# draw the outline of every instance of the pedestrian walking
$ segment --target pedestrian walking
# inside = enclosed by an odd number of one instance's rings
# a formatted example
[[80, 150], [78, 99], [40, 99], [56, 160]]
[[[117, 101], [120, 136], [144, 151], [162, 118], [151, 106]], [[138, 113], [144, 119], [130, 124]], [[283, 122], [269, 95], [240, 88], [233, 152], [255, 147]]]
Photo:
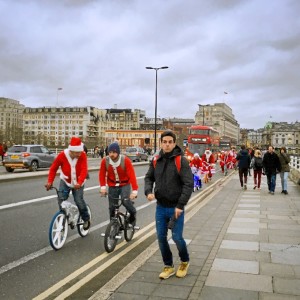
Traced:
[[[145, 176], [145, 194], [149, 202], [157, 198], [156, 213], [156, 227], [158, 242], [164, 264], [164, 269], [159, 275], [159, 279], [166, 279], [175, 274], [175, 270], [173, 262], [173, 256], [167, 239], [168, 227], [172, 232], [172, 238], [177, 247], [181, 263], [176, 273], [176, 277], [185, 277], [187, 273], [190, 259], [186, 243], [183, 237], [184, 219], [184, 208], [191, 196], [194, 187], [193, 176], [187, 160], [183, 155], [181, 148], [176, 145], [176, 135], [171, 131], [166, 131], [161, 134], [161, 142], [162, 148], [156, 158], [151, 161], [147, 174]], [[175, 157], [179, 157], [180, 166], [176, 163], [179, 159]]]
[[101, 146], [99, 152], [101, 159], [104, 157], [104, 151], [105, 153], [104, 149], [104, 148], [105, 147]]
[[248, 171], [251, 161], [249, 153], [244, 144], [243, 146], [242, 144], [241, 148], [236, 157], [237, 162], [238, 160], [239, 175], [240, 183], [242, 188], [245, 190], [247, 189], [247, 179]]
[[275, 191], [276, 183], [276, 174], [280, 172], [281, 172], [281, 166], [278, 155], [274, 152], [274, 150], [273, 146], [269, 146], [268, 151], [264, 154], [263, 158], [263, 162], [264, 172], [265, 173], [267, 177], [267, 181], [269, 192], [270, 194], [274, 195]]
[[0, 153], [2, 163], [4, 159], [4, 152], [5, 154], [2, 143], [0, 143]]
[[214, 164], [215, 162], [214, 155], [213, 155], [211, 150], [207, 148], [202, 156], [202, 173], [204, 174], [204, 178], [203, 179], [204, 183], [208, 183], [209, 180], [211, 180], [213, 172], [214, 173], [215, 173]]
[[281, 193], [286, 194], [288, 194], [287, 189], [287, 184], [288, 174], [290, 171], [290, 167], [289, 165], [290, 161], [290, 157], [287, 153], [286, 147], [281, 147], [279, 155], [279, 159], [281, 166], [281, 170], [280, 175], [281, 179], [282, 191]]
[[254, 182], [254, 186], [253, 189], [259, 188], [257, 189], [260, 190], [261, 188], [261, 179], [263, 167], [263, 163], [261, 151], [258, 149], [256, 150], [255, 150], [253, 158], [251, 160], [251, 165], [253, 169]]

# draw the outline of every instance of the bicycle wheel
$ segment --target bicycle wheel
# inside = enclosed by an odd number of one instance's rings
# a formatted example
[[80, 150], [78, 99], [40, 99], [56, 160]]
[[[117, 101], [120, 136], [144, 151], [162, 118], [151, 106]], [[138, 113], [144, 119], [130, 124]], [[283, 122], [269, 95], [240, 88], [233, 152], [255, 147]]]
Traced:
[[[78, 232], [81, 237], [84, 237], [89, 233], [90, 227], [86, 230], [83, 228], [83, 224], [84, 222], [81, 217], [80, 215], [78, 222], [77, 227]], [[92, 217], [91, 210], [88, 204], [87, 207], [90, 217], [90, 223], [92, 219]]]
[[64, 244], [66, 240], [68, 232], [68, 221], [66, 216], [64, 212], [62, 211], [58, 211], [54, 216], [50, 224], [49, 233], [49, 241], [51, 246], [54, 250], [58, 250], [63, 247]]
[[125, 220], [124, 225], [125, 226], [124, 231], [124, 237], [127, 242], [131, 241], [135, 232], [134, 226], [129, 223], [128, 220]]
[[108, 225], [105, 232], [104, 243], [105, 250], [109, 253], [113, 251], [115, 249], [117, 242], [116, 235], [118, 235], [119, 231], [119, 227], [120, 227], [119, 223], [115, 220], [111, 220], [111, 221]]

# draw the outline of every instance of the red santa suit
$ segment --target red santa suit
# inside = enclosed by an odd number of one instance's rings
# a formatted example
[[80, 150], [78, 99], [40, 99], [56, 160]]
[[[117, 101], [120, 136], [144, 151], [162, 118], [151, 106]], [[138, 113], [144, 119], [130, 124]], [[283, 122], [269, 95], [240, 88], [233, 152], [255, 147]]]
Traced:
[[106, 159], [102, 159], [100, 167], [99, 176], [100, 187], [105, 188], [107, 183], [108, 187], [119, 186], [123, 186], [129, 184], [131, 184], [132, 189], [132, 193], [137, 193], [138, 187], [134, 169], [130, 159], [124, 155], [125, 168], [123, 169], [120, 164], [121, 164], [121, 154], [116, 162], [109, 158], [109, 165], [106, 171]]
[[71, 188], [78, 184], [81, 186], [85, 183], [87, 175], [88, 169], [86, 152], [82, 151], [80, 157], [72, 159], [69, 154], [70, 149], [65, 149], [64, 151], [60, 152], [54, 161], [50, 168], [48, 178], [48, 182], [51, 183], [54, 181], [58, 168], [61, 167], [60, 178]]
[[202, 166], [202, 161], [199, 155], [200, 154], [195, 153], [194, 156], [190, 162], [190, 166], [193, 167], [193, 166], [197, 168], [198, 169], [200, 169]]
[[211, 174], [215, 172], [214, 165], [213, 165], [215, 161], [211, 151], [208, 148], [202, 156], [202, 169], [204, 174], [208, 174], [210, 178], [213, 175]]
[[225, 167], [225, 164], [228, 169], [231, 168], [232, 160], [232, 156], [231, 156], [229, 151], [222, 151], [222, 153], [220, 157], [220, 166], [222, 170], [223, 173], [224, 171], [224, 165]]

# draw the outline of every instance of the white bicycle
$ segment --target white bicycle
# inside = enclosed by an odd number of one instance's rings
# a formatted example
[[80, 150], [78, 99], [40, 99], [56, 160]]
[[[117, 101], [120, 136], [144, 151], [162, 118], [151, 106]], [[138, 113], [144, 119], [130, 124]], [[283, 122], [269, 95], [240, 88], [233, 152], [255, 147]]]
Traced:
[[[60, 200], [59, 194], [59, 190], [55, 187], [51, 187], [51, 189], [55, 189], [57, 194], [58, 198], [59, 211], [54, 215], [51, 221], [49, 231], [49, 241], [51, 246], [54, 250], [58, 250], [62, 248], [66, 241], [68, 233], [68, 227], [70, 226], [71, 230], [77, 227], [78, 232], [81, 237], [85, 237], [89, 232], [89, 228], [85, 230], [83, 227], [84, 222], [81, 217], [77, 206], [68, 200]], [[92, 216], [90, 208], [87, 204], [87, 208], [90, 216], [90, 221]]]

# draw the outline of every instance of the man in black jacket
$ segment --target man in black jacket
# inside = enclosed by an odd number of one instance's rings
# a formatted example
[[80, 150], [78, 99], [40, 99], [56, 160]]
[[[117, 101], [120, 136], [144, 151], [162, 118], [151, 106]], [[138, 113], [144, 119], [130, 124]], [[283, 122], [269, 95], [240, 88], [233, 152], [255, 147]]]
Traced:
[[274, 151], [274, 150], [273, 146], [269, 146], [268, 150], [263, 157], [263, 161], [264, 173], [266, 173], [269, 192], [270, 194], [274, 195], [276, 184], [276, 176], [277, 172], [281, 172], [281, 166], [280, 161], [278, 156]]
[[[179, 146], [176, 145], [176, 135], [171, 131], [164, 131], [161, 136], [161, 150], [158, 157], [154, 157], [145, 176], [145, 194], [149, 202], [157, 198], [156, 217], [156, 226], [158, 241], [163, 260], [165, 266], [163, 271], [158, 277], [162, 279], [166, 279], [175, 274], [175, 269], [173, 263], [173, 256], [168, 243], [167, 236], [168, 228], [172, 230], [172, 237], [177, 247], [181, 263], [176, 273], [176, 277], [184, 277], [187, 273], [189, 265], [189, 255], [185, 241], [183, 237], [184, 217], [184, 208], [190, 198], [194, 186], [192, 173], [187, 160], [183, 157], [183, 153]], [[176, 156], [180, 156], [180, 160], [176, 159]], [[154, 194], [153, 192], [154, 181], [155, 183]], [[175, 162], [179, 161], [180, 166]]]
[[248, 151], [245, 146], [246, 145], [242, 145], [241, 148], [241, 149], [237, 155], [236, 160], [238, 161], [239, 175], [240, 183], [242, 188], [247, 189], [247, 182], [248, 168], [249, 170], [251, 160], [250, 155]]

